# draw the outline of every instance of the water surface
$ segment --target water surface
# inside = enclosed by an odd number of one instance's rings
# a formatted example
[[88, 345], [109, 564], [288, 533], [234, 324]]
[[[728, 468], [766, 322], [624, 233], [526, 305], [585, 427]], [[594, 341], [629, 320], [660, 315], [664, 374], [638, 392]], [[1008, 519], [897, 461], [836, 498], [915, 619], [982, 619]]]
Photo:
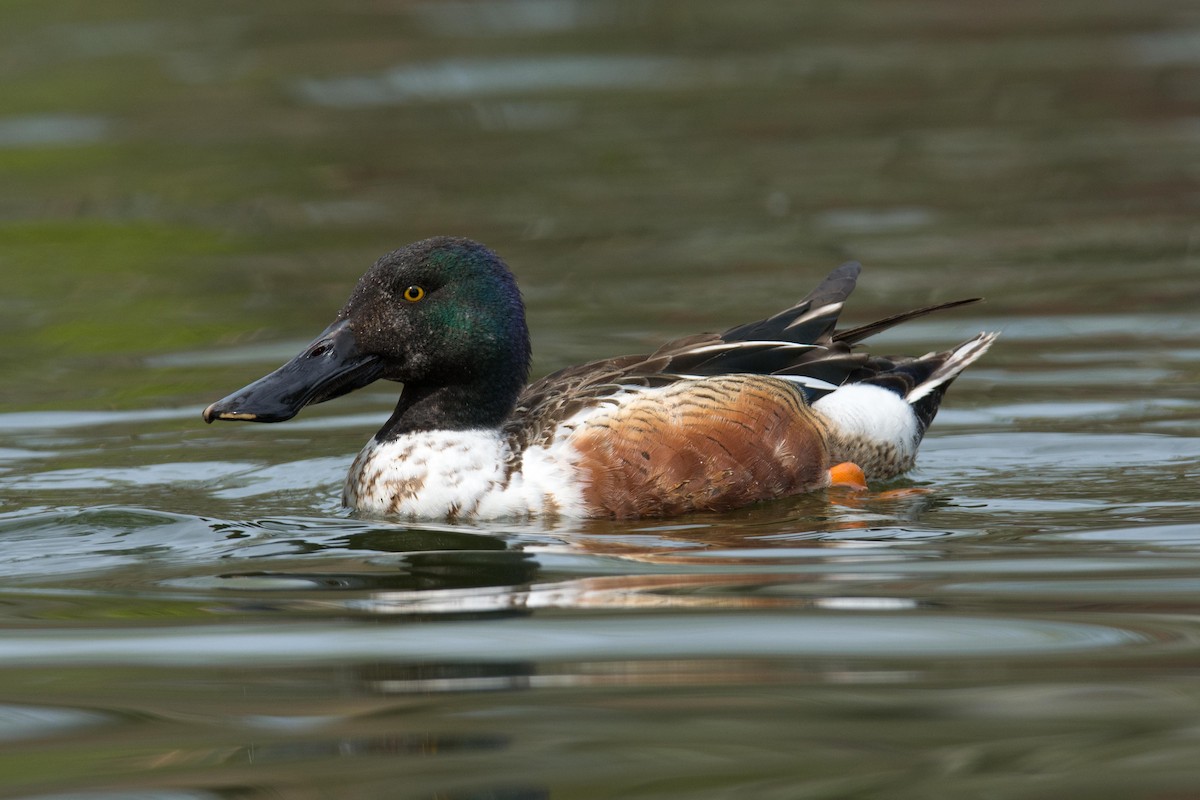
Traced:
[[[1200, 24], [1188, 2], [1008, 3], [986, 9], [949, 2], [747, 3], [504, 1], [329, 5], [12, 4], [0, 29], [0, 331], [0, 796], [50, 798], [653, 798], [1190, 797], [1200, 785], [1200, 316], [1200, 57]], [[880, 351], [921, 353], [999, 329], [1001, 341], [953, 386], [911, 475], [863, 494], [819, 493], [722, 514], [649, 521], [416, 524], [354, 517], [339, 508], [340, 483], [355, 452], [391, 410], [395, 386], [376, 386], [274, 426], [202, 425], [203, 406], [286, 360], [326, 325], [363, 269], [387, 249], [437, 233], [472, 235], [505, 255], [526, 292], [538, 373], [592, 358], [645, 350], [674, 335], [721, 328], [774, 312], [850, 257], [867, 266], [846, 318], [855, 325], [912, 306], [983, 294], [988, 302], [897, 328], [879, 339]]]

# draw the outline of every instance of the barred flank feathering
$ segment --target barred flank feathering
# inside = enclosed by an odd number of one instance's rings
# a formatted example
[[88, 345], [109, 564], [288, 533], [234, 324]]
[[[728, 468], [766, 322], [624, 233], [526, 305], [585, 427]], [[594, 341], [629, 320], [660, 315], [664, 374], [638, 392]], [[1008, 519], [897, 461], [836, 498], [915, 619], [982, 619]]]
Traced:
[[828, 461], [823, 422], [810, 410], [795, 387], [785, 381], [751, 375], [730, 375], [680, 381], [660, 390], [634, 394], [614, 408], [589, 416], [570, 440], [583, 457], [579, 462], [585, 504], [607, 515], [626, 518], [734, 508], [761, 499], [791, 495], [826, 485]]

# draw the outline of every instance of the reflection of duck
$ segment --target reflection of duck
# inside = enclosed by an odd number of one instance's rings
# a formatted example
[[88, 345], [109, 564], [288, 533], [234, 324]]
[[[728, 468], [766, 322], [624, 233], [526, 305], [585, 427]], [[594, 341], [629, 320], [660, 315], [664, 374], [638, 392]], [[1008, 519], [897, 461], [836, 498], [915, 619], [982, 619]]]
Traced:
[[914, 358], [887, 358], [852, 352], [853, 345], [898, 323], [972, 300], [919, 309], [849, 330], [834, 331], [844, 301], [853, 289], [860, 267], [852, 262], [837, 269], [799, 303], [767, 319], [669, 342], [651, 354], [612, 358], [558, 371], [526, 387], [530, 347], [523, 306], [514, 278], [498, 256], [471, 240], [441, 237], [411, 244], [380, 259], [360, 281], [334, 323], [289, 364], [205, 409], [204, 418], [274, 422], [290, 419], [305, 406], [337, 397], [382, 378], [405, 384], [395, 412], [355, 460], [347, 480], [343, 502], [362, 511], [429, 518], [538, 515], [637, 517], [723, 509], [822, 488], [848, 474], [829, 468], [839, 461], [855, 461], [869, 477], [888, 478], [911, 468], [921, 438], [953, 378], [988, 349], [996, 334], [981, 334], [950, 350]]

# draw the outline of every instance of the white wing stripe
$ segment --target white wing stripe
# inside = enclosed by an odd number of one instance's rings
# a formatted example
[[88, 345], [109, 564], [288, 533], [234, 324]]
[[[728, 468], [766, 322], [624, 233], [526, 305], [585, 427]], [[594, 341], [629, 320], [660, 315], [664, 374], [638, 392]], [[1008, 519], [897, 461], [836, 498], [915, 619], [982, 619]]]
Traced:
[[823, 316], [836, 316], [842, 310], [843, 302], [839, 302], [828, 304], [808, 311], [798, 317], [786, 326], [785, 330], [791, 329], [797, 326]]
[[789, 349], [806, 350], [821, 347], [817, 345], [782, 341], [760, 340], [744, 341], [707, 345], [683, 351], [682, 354], [693, 355], [711, 352], [731, 351], [741, 349]]

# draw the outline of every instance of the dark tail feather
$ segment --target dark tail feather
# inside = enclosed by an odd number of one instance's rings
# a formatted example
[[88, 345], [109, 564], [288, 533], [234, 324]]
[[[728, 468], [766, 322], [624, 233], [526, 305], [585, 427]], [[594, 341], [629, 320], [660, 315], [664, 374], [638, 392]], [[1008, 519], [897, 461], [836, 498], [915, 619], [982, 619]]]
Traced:
[[918, 420], [922, 437], [929, 427], [937, 413], [945, 393], [954, 379], [950, 378], [915, 402], [911, 406]]
[[844, 302], [854, 289], [862, 268], [860, 263], [853, 261], [842, 264], [831, 272], [811, 293], [794, 305], [813, 308], [836, 303]]
[[852, 345], [901, 323], [939, 311], [979, 302], [982, 298], [978, 297], [953, 301], [917, 309], [888, 317], [884, 319], [851, 329], [834, 333], [833, 341], [842, 342]]
[[813, 291], [789, 308], [766, 319], [734, 327], [722, 333], [721, 338], [726, 342], [755, 340], [788, 341], [802, 343], [812, 343], [832, 334], [844, 302], [855, 287], [861, 268], [858, 262], [847, 262], [832, 271]]
[[948, 351], [932, 353], [896, 364], [891, 370], [867, 381], [884, 386], [900, 393], [913, 409], [920, 422], [922, 433], [926, 430], [936, 414], [943, 396], [950, 385], [964, 369], [986, 353], [999, 334], [993, 332], [980, 334]]

